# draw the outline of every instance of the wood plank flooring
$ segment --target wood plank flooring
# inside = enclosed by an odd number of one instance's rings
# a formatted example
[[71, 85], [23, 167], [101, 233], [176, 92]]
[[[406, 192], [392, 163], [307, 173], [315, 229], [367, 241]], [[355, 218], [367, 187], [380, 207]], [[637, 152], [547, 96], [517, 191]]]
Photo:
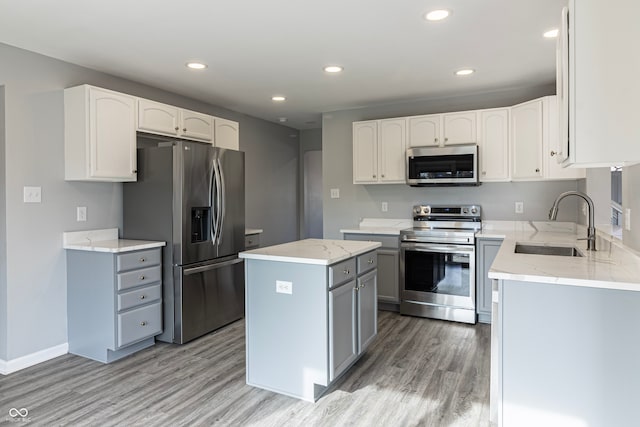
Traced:
[[245, 380], [244, 321], [240, 321], [188, 344], [180, 346], [161, 343], [114, 363], [106, 365], [73, 355], [66, 355], [0, 378], [0, 425], [20, 425], [21, 421], [8, 416], [9, 408], [27, 408], [29, 425], [118, 426], [440, 426], [489, 426], [489, 401], [490, 329], [488, 325], [472, 325], [403, 316], [382, 310], [379, 314], [379, 335], [363, 357], [315, 404], [309, 403], [248, 386]]

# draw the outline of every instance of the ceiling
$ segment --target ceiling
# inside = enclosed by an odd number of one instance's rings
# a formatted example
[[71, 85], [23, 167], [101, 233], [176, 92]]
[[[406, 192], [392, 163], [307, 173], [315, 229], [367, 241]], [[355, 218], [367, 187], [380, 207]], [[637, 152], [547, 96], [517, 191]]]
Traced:
[[[183, 0], [179, 1], [137, 0], [88, 1], [84, 0], [45, 0], [7, 1], [0, 4], [0, 42], [129, 79], [274, 122], [286, 117], [285, 125], [300, 129], [321, 128], [321, 113], [359, 107], [552, 83], [555, 79], [555, 40], [541, 37], [544, 31], [558, 26], [565, 0], [226, 0]], [[429, 23], [423, 17], [427, 11], [443, 8], [453, 12], [447, 20]], [[190, 70], [184, 66], [190, 59], [207, 63], [208, 68], [200, 71]], [[345, 71], [335, 76], [324, 72], [323, 67], [330, 64], [342, 65]], [[464, 78], [453, 74], [456, 70], [469, 67], [477, 72]], [[286, 96], [286, 102], [276, 103], [270, 99], [274, 95]]]

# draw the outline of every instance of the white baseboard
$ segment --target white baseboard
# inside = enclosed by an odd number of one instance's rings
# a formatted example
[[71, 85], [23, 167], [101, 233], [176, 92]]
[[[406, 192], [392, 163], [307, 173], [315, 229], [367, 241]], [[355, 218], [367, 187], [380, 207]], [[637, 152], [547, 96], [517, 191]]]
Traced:
[[68, 353], [68, 343], [64, 343], [56, 346], [14, 359], [6, 361], [0, 359], [0, 374], [7, 375], [20, 370]]

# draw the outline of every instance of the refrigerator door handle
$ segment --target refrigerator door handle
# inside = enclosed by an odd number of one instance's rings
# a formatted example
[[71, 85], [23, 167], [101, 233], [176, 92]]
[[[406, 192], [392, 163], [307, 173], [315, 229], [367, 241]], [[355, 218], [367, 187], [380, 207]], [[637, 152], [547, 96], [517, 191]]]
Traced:
[[223, 227], [224, 219], [226, 215], [226, 188], [225, 184], [224, 175], [221, 164], [219, 159], [217, 159], [219, 176], [220, 176], [220, 211], [221, 209], [220, 216], [219, 224], [218, 243], [220, 244], [222, 240], [223, 234]]
[[219, 163], [217, 157], [213, 162], [213, 168], [215, 171], [216, 191], [215, 208], [215, 220], [216, 236], [213, 242], [214, 246], [218, 244], [220, 239], [221, 228], [222, 200], [222, 188], [220, 175], [222, 175], [218, 166]]
[[185, 276], [199, 273], [219, 268], [226, 266], [236, 264], [244, 261], [240, 258], [236, 258], [234, 259], [217, 263], [185, 269], [182, 271]]
[[218, 188], [217, 187], [218, 180], [216, 175], [216, 171], [215, 162], [211, 165], [211, 176], [209, 188], [209, 206], [211, 206], [211, 240], [215, 246], [217, 237], [218, 231], [217, 227], [218, 223], [215, 202], [214, 197], [214, 193], [218, 194], [217, 193]]

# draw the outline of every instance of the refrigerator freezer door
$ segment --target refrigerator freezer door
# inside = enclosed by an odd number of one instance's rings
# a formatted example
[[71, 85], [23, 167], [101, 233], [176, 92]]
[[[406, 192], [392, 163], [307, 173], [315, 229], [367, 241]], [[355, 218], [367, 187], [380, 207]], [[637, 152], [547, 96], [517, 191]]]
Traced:
[[207, 264], [189, 268], [175, 267], [174, 274], [176, 300], [174, 334], [174, 342], [182, 344], [212, 331], [241, 318], [244, 316], [244, 264], [242, 259], [233, 258], [220, 262]]

